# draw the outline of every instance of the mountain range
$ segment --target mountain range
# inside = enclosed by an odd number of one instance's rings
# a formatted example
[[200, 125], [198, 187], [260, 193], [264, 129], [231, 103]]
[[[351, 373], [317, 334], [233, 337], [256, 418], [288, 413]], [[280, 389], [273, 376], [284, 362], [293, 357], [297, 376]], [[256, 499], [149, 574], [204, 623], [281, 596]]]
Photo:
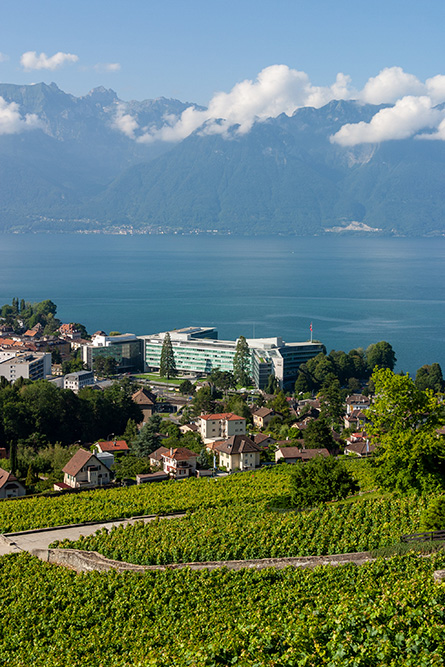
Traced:
[[160, 129], [171, 116], [178, 116], [188, 107], [198, 105], [171, 99], [122, 102], [112, 90], [97, 88], [81, 98], [66, 94], [55, 85], [37, 84], [30, 86], [0, 84], [0, 97], [22, 116], [33, 113], [34, 127], [10, 134], [0, 132], [0, 231], [106, 231], [197, 232], [211, 230], [235, 234], [284, 234], [311, 235], [344, 231], [405, 235], [445, 234], [445, 220], [443, 198], [445, 178], [445, 142], [437, 141], [396, 140], [345, 148], [329, 140], [345, 123], [369, 122], [381, 106], [334, 100], [322, 108], [300, 108], [291, 116], [283, 115], [255, 123], [249, 132], [240, 134], [234, 126], [225, 135], [196, 131], [178, 143], [154, 140], [149, 143], [137, 142], [129, 129], [125, 134], [115, 121], [119, 114], [136, 120], [139, 127]]

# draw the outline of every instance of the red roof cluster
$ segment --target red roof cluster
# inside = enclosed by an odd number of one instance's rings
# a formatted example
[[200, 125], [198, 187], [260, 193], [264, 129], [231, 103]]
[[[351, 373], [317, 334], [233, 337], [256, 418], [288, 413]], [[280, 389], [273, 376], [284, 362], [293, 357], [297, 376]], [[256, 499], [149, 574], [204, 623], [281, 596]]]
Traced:
[[245, 418], [239, 416], [229, 412], [229, 413], [208, 414], [202, 415], [200, 417], [201, 419], [206, 420], [225, 420], [229, 421], [236, 420], [244, 420], [245, 422]]

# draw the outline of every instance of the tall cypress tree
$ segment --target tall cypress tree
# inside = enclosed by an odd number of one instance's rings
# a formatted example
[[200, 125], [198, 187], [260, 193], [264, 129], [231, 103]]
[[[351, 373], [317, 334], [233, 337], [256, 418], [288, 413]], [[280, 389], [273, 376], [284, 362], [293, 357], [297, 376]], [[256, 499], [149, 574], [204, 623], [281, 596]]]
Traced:
[[161, 352], [160, 365], [160, 376], [169, 378], [177, 375], [173, 349], [171, 341], [170, 335], [167, 331], [164, 338]]
[[233, 363], [233, 374], [237, 383], [244, 385], [248, 385], [251, 381], [250, 375], [251, 371], [251, 352], [245, 337], [244, 336], [240, 336], [237, 342]]

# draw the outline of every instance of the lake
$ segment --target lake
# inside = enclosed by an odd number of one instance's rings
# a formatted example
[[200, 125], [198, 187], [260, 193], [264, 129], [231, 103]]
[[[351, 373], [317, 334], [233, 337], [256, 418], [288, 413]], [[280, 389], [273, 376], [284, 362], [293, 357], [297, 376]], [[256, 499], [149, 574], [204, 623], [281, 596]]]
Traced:
[[145, 334], [192, 325], [215, 326], [221, 339], [233, 339], [242, 334], [247, 337], [282, 336], [287, 342], [308, 340], [311, 321], [314, 338], [321, 340], [328, 349], [349, 349], [384, 340], [391, 343], [398, 359], [397, 370], [413, 373], [423, 364], [439, 362], [445, 371], [445, 238], [423, 239], [326, 236], [306, 238], [291, 237], [247, 238], [212, 236], [126, 236], [69, 234], [53, 235], [7, 235], [0, 235], [0, 304], [10, 303], [14, 296], [30, 301], [53, 300], [58, 306], [58, 315], [64, 322], [75, 321], [84, 323], [90, 333], [100, 329]]

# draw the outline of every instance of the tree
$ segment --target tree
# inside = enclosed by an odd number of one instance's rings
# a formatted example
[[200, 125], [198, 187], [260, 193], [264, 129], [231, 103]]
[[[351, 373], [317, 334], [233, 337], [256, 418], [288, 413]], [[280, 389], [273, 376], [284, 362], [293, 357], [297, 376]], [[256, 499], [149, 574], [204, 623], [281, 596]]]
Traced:
[[438, 363], [434, 363], [431, 365], [425, 365], [418, 369], [416, 374], [415, 383], [417, 388], [423, 391], [429, 389], [436, 393], [444, 391], [444, 381], [441, 367]]
[[372, 378], [375, 388], [375, 398], [368, 411], [371, 422], [368, 430], [376, 438], [380, 438], [386, 434], [400, 433], [406, 430], [411, 430], [415, 432], [430, 431], [437, 426], [441, 418], [442, 409], [440, 403], [430, 390], [423, 391], [417, 388], [415, 384], [408, 374], [404, 375], [398, 375], [387, 369], [382, 368], [374, 371]]
[[151, 473], [150, 461], [148, 457], [142, 457], [142, 458], [131, 455], [124, 456], [112, 466], [112, 470], [114, 471], [116, 480], [121, 480], [127, 478], [135, 478], [137, 474]]
[[443, 530], [445, 527], [445, 496], [442, 495], [432, 499], [422, 516], [422, 529], [428, 531], [434, 531]]
[[252, 416], [251, 411], [243, 395], [235, 394], [230, 396], [230, 400], [226, 403], [227, 412], [231, 412], [241, 417], [244, 417], [248, 421], [252, 421]]
[[370, 373], [374, 372], [375, 367], [386, 368], [392, 371], [397, 360], [396, 359], [395, 353], [391, 345], [385, 341], [379, 342], [369, 346], [366, 351], [366, 357], [368, 368]]
[[273, 373], [269, 375], [267, 383], [265, 389], [265, 393], [268, 394], [274, 394], [278, 391], [279, 387], [278, 381]]
[[98, 375], [102, 375], [109, 376], [115, 374], [117, 369], [117, 362], [113, 357], [109, 357], [104, 355], [99, 355], [94, 358], [94, 370]]
[[17, 471], [18, 464], [17, 457], [17, 444], [14, 442], [12, 442], [10, 448], [10, 469], [12, 474], [15, 475]]
[[197, 458], [197, 468], [200, 469], [209, 469], [213, 464], [213, 460], [212, 462], [211, 457], [205, 448], [202, 448]]
[[167, 332], [164, 337], [161, 353], [160, 362], [160, 368], [159, 372], [161, 377], [165, 377], [168, 379], [171, 377], [175, 377], [177, 373], [173, 349], [169, 332]]
[[138, 430], [136, 422], [133, 418], [128, 419], [124, 434], [123, 435], [123, 439], [130, 445], [132, 444], [139, 434], [139, 430]]
[[201, 414], [205, 414], [212, 413], [214, 409], [215, 403], [210, 387], [204, 386], [196, 392], [195, 396], [192, 402], [192, 410], [194, 415], [198, 416]]
[[335, 380], [328, 385], [323, 386], [318, 395], [321, 405], [321, 415], [331, 426], [339, 423], [344, 413], [344, 402], [339, 381]]
[[250, 349], [244, 336], [240, 336], [238, 340], [237, 339], [236, 349], [233, 362], [233, 374], [236, 382], [244, 386], [249, 385], [251, 381], [250, 375], [251, 371], [251, 354]]
[[195, 388], [193, 384], [190, 380], [186, 379], [180, 383], [179, 388], [180, 393], [184, 395], [190, 395], [194, 393], [195, 392]]
[[311, 420], [303, 432], [305, 447], [312, 449], [326, 448], [331, 453], [337, 449], [337, 445], [333, 437], [331, 429], [326, 420], [322, 416], [316, 420]]
[[222, 390], [226, 395], [229, 390], [236, 387], [235, 379], [233, 373], [229, 371], [221, 371], [218, 367], [210, 373], [209, 377], [209, 381], [217, 388]]
[[423, 391], [419, 389], [408, 375], [397, 375], [388, 369], [381, 368], [375, 371], [372, 377], [376, 393], [374, 401], [368, 411], [371, 423], [368, 430], [377, 446], [373, 461], [376, 481], [383, 488], [404, 491], [411, 489], [427, 491], [445, 487], [445, 439], [436, 436], [436, 428], [445, 421], [442, 404], [430, 389]]
[[33, 466], [30, 462], [28, 469], [26, 478], [25, 482], [25, 486], [28, 488], [32, 487], [38, 479], [34, 472]]
[[52, 364], [60, 364], [62, 363], [62, 359], [60, 351], [57, 347], [52, 349], [48, 347], [46, 351], [51, 353], [51, 360]]
[[299, 395], [300, 394], [304, 394], [312, 391], [312, 384], [309, 379], [306, 367], [306, 364], [302, 364], [299, 369], [297, 377], [295, 384], [295, 394]]
[[133, 448], [132, 449], [135, 455], [139, 457], [148, 457], [153, 452], [160, 447], [159, 429], [161, 422], [161, 417], [156, 414], [151, 416], [144, 426], [143, 426], [133, 444]]
[[342, 499], [357, 491], [359, 487], [346, 467], [341, 461], [330, 456], [325, 458], [321, 457], [316, 457], [305, 463], [296, 464], [291, 481], [291, 504], [298, 509], [308, 508], [320, 503], [338, 499]]

